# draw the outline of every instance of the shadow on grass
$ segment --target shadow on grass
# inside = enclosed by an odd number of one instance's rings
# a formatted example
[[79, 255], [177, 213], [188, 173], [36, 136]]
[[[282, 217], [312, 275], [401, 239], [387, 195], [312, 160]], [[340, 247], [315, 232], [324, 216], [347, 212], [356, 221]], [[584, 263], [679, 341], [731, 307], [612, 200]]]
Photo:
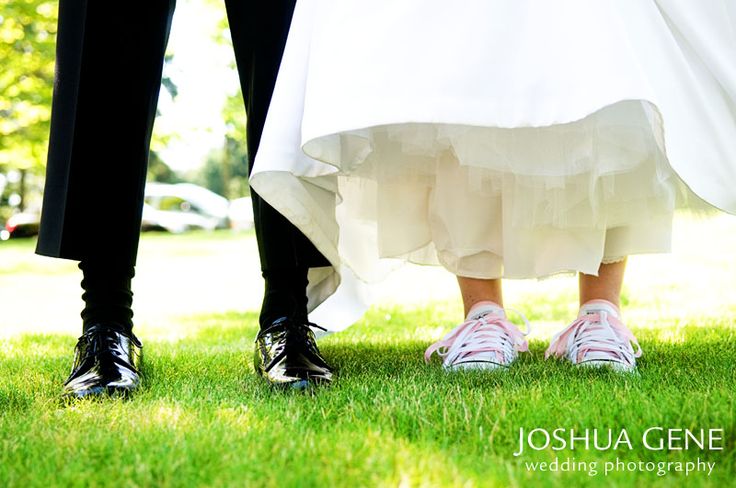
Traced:
[[[568, 389], [564, 384], [571, 383], [573, 388], [591, 381], [602, 380], [614, 387], [626, 388], [655, 386], [677, 388], [700, 388], [727, 383], [736, 383], [736, 336], [723, 330], [693, 327], [678, 330], [678, 342], [660, 341], [659, 336], [668, 336], [670, 331], [646, 331], [641, 334], [645, 354], [640, 360], [639, 375], [619, 375], [608, 370], [578, 369], [560, 360], [544, 360], [545, 342], [532, 341], [530, 354], [521, 354], [518, 362], [506, 372], [459, 372], [449, 374], [442, 369], [436, 355], [430, 365], [424, 364], [423, 353], [429, 342], [390, 337], [380, 341], [380, 335], [359, 343], [336, 334], [320, 342], [323, 354], [336, 369], [336, 380], [333, 389], [364, 390], [366, 386], [383, 391], [411, 389], [412, 382], [430, 390], [438, 387], [494, 393], [533, 386], [543, 389]], [[262, 401], [270, 397], [269, 391], [254, 374], [252, 364], [256, 314], [230, 314], [209, 317], [193, 335], [176, 342], [146, 341], [143, 372], [144, 383], [137, 397], [195, 399], [200, 396], [232, 403]], [[0, 405], [12, 410], [25, 409], [35, 400], [48, 399], [57, 396], [71, 364], [75, 339], [67, 336], [45, 335], [28, 335], [11, 340], [0, 357], [2, 376], [0, 383]]]
[[[440, 368], [440, 361], [435, 357], [431, 365], [424, 365], [423, 354], [430, 341], [416, 339], [414, 332], [407, 324], [422, 322], [432, 313], [426, 310], [408, 311], [392, 308], [373, 311], [347, 332], [329, 336], [320, 342], [321, 351], [336, 370], [335, 384], [319, 394], [359, 398], [414, 394], [421, 398], [423, 392], [435, 392], [441, 395], [453, 390], [458, 395], [513, 395], [523, 392], [544, 392], [552, 397], [569, 394], [597, 382], [607, 385], [613, 393], [624, 393], [633, 389], [706, 390], [727, 384], [736, 385], [736, 336], [733, 329], [725, 327], [686, 327], [639, 331], [644, 352], [637, 375], [620, 375], [607, 370], [580, 370], [562, 361], [543, 360], [546, 342], [531, 341], [531, 354], [522, 354], [518, 362], [507, 372], [462, 372], [449, 374]], [[145, 340], [143, 384], [133, 401], [147, 402], [165, 400], [201, 405], [204, 401], [233, 406], [244, 404], [259, 406], [279, 398], [288, 402], [284, 395], [270, 391], [253, 372], [253, 342], [258, 329], [258, 314], [251, 312], [230, 312], [222, 314], [187, 317], [181, 321], [190, 334], [174, 342]], [[70, 367], [76, 338], [62, 335], [25, 335], [10, 340], [0, 353], [0, 408], [4, 411], [20, 412], [56, 401]]]

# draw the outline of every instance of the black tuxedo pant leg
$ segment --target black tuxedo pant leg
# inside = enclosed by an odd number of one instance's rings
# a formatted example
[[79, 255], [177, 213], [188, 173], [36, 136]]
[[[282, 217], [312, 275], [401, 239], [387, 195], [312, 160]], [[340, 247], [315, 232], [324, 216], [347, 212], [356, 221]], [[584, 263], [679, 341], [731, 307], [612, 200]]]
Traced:
[[[241, 85], [248, 117], [247, 124], [247, 139], [250, 171], [253, 167], [276, 80], [296, 1], [292, 0], [225, 0]], [[310, 241], [283, 216], [254, 192], [251, 193], [261, 266], [265, 277], [283, 274], [288, 280], [293, 274], [295, 269], [329, 266], [329, 262], [319, 252]]]
[[163, 61], [175, 0], [149, 0], [143, 2], [60, 0], [57, 49], [57, 72], [54, 95], [48, 165], [40, 234], [37, 251], [41, 254], [71, 259], [107, 262], [110, 266], [131, 267], [135, 264], [139, 237], [149, 146], [160, 86]]
[[[175, 4], [175, 0], [149, 0], [145, 3], [73, 0], [60, 0], [57, 69], [48, 164], [41, 229], [37, 251], [41, 254], [77, 260], [96, 258], [133, 266], [136, 260], [149, 147], [161, 79], [162, 65]], [[251, 168], [256, 154], [295, 4], [295, 0], [230, 0], [226, 2], [248, 117], [247, 133]], [[327, 266], [328, 262], [294, 226], [257, 195], [253, 195], [254, 216], [263, 272], [301, 267]]]

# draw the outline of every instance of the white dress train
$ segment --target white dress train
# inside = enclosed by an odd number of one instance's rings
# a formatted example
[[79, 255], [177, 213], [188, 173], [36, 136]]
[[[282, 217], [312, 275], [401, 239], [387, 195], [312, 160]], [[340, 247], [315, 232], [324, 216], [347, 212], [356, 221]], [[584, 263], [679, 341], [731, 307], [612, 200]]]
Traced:
[[[676, 187], [681, 181], [711, 205], [736, 213], [736, 1], [728, 0], [465, 0], [456, 3], [439, 0], [299, 0], [252, 177], [252, 188], [303, 231], [334, 266], [310, 274], [310, 309], [334, 293], [342, 277], [351, 282], [345, 297], [358, 294], [355, 282], [375, 282], [400, 261], [442, 265], [455, 274], [483, 278], [529, 278], [572, 270], [595, 274], [600, 263], [636, 253], [668, 251]], [[354, 300], [349, 314], [339, 316], [343, 323], [358, 317]]]

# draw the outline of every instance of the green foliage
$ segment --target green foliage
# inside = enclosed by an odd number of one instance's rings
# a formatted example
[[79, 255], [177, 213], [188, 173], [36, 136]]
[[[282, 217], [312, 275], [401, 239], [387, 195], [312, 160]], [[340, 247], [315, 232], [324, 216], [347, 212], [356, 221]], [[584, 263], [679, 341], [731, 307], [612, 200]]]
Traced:
[[249, 195], [250, 191], [248, 181], [248, 158], [246, 142], [246, 118], [243, 101], [242, 94], [239, 90], [239, 92], [227, 98], [223, 111], [223, 117], [226, 123], [226, 132], [222, 147], [210, 154], [205, 165], [199, 172], [196, 178], [197, 183], [215, 192], [228, 198], [233, 199]]
[[46, 158], [54, 72], [57, 2], [42, 0], [12, 0], [3, 4], [0, 14], [0, 61], [2, 65], [0, 72], [0, 170], [12, 168], [31, 170], [36, 173], [42, 173]]
[[170, 168], [158, 155], [159, 154], [151, 150], [149, 158], [147, 174], [147, 181], [174, 184], [183, 182], [184, 180], [178, 173]]
[[[37, 209], [40, 205], [40, 189], [47, 155], [54, 73], [57, 12], [57, 2], [45, 0], [14, 0], [4, 2], [0, 11], [0, 175], [21, 174], [18, 183], [9, 183], [0, 194], [0, 225], [15, 211], [30, 207]], [[9, 197], [15, 193], [21, 196], [21, 203], [17, 206], [9, 206]]]
[[[222, 147], [211, 152], [205, 164], [194, 178], [195, 182], [213, 191], [230, 199], [234, 199], [250, 195], [250, 189], [248, 181], [248, 159], [246, 133], [246, 116], [242, 92], [238, 92], [229, 96], [226, 100], [222, 113], [226, 126], [226, 131]], [[221, 17], [212, 39], [215, 43], [227, 45], [232, 49], [232, 42], [230, 38], [228, 21], [220, 0], [204, 0], [204, 2], [221, 11]], [[234, 57], [231, 69], [236, 70]]]
[[[147, 172], [147, 181], [166, 183], [179, 183], [185, 180], [178, 173], [169, 167], [159, 154], [173, 140], [178, 138], [178, 134], [162, 131], [159, 125], [153, 132], [150, 146], [149, 157]], [[174, 58], [174, 53], [166, 53], [164, 60], [164, 68], [160, 96], [168, 96], [174, 101], [178, 95], [179, 89], [175, 81], [169, 75], [166, 68], [171, 64]], [[161, 115], [157, 110], [157, 117]]]

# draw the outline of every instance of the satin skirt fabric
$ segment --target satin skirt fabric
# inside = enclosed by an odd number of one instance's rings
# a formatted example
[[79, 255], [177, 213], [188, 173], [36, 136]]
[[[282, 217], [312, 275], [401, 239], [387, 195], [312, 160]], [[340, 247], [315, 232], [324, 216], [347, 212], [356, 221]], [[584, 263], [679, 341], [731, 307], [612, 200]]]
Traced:
[[340, 274], [366, 282], [378, 281], [399, 261], [442, 265], [455, 274], [480, 278], [532, 278], [571, 270], [596, 274], [599, 264], [631, 254], [669, 250], [676, 188], [683, 183], [713, 206], [736, 213], [736, 4], [727, 0], [529, 0], [405, 1], [299, 0], [251, 181], [256, 191], [298, 227], [330, 261], [337, 276], [315, 291], [314, 305], [333, 293]]

